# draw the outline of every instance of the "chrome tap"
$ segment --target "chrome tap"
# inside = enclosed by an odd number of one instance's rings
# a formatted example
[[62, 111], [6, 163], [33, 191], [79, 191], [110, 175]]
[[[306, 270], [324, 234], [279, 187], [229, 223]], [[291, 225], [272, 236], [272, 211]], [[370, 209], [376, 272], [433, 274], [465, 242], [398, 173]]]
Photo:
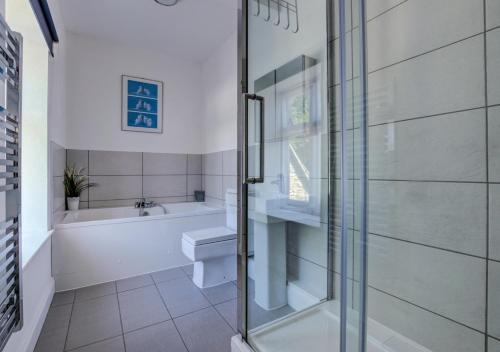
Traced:
[[150, 200], [149, 202], [146, 198], [142, 198], [138, 201], [136, 201], [134, 207], [139, 209], [139, 216], [142, 216], [149, 215], [143, 211], [145, 210], [143, 209], [148, 208], [159, 207], [163, 209], [164, 214], [168, 214], [166, 209], [163, 205], [159, 204], [154, 201]]

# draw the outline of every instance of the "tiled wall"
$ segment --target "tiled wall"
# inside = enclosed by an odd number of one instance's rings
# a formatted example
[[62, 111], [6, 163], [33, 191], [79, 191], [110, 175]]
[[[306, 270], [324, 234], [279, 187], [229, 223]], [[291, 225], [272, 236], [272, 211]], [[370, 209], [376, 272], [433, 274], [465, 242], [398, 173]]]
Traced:
[[63, 178], [66, 161], [66, 149], [51, 141], [50, 144], [50, 173], [49, 178], [50, 186], [49, 199], [50, 205], [49, 207], [50, 219], [49, 219], [51, 226], [55, 223], [60, 215], [65, 209], [65, 199], [63, 182]]
[[226, 189], [236, 189], [237, 185], [237, 153], [235, 149], [224, 151], [211, 153], [203, 155], [202, 169], [203, 181], [203, 188], [206, 193], [206, 202], [220, 205], [224, 205]]
[[[369, 174], [369, 208], [368, 315], [433, 351], [484, 351], [487, 343], [493, 351], [500, 350], [500, 147], [500, 11], [500, 2], [496, 0], [444, 0], [440, 1], [397, 0], [380, 2], [368, 2]], [[357, 277], [354, 277], [352, 295], [357, 293]], [[352, 255], [356, 266], [356, 254], [353, 249]], [[353, 238], [358, 238], [355, 225]], [[348, 76], [356, 78], [356, 70]], [[330, 88], [339, 92], [336, 84]]]
[[150, 153], [76, 150], [70, 149], [67, 153], [67, 164], [85, 168], [85, 172], [89, 177], [90, 182], [98, 184], [81, 195], [81, 208], [87, 208], [122, 206], [128, 206], [133, 205], [135, 201], [142, 197], [159, 202], [177, 202], [194, 201], [194, 191], [202, 189], [202, 155], [184, 154]]

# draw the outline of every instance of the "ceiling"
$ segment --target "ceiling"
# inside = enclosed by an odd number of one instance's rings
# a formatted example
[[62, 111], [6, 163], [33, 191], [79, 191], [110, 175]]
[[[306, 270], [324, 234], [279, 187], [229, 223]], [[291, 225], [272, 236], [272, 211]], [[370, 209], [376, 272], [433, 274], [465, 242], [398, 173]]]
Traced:
[[66, 29], [72, 32], [128, 45], [135, 48], [159, 51], [200, 62], [204, 60], [225, 40], [237, 30], [237, 0], [179, 0], [178, 4], [172, 7], [158, 5], [154, 0], [61, 0], [60, 4]]

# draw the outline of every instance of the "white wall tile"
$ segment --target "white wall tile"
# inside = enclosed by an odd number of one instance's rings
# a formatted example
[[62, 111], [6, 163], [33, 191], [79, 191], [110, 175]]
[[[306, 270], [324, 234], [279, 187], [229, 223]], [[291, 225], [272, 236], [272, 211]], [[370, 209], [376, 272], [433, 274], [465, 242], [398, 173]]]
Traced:
[[319, 299], [324, 299], [327, 295], [327, 269], [323, 267], [290, 254], [287, 257], [287, 280], [292, 282], [307, 292]]
[[493, 107], [488, 109], [488, 142], [489, 180], [491, 182], [500, 182], [500, 107]]
[[469, 111], [370, 127], [369, 132], [369, 177], [377, 179], [408, 180], [475, 181], [486, 181], [485, 145], [484, 141], [485, 127], [485, 109]]
[[225, 199], [225, 195], [228, 189], [235, 190], [237, 190], [238, 183], [237, 178], [237, 176], [223, 176], [223, 186], [222, 193], [223, 191], [223, 196]]
[[201, 175], [202, 173], [202, 155], [200, 154], [189, 154], [188, 157], [188, 174], [193, 175]]
[[486, 29], [490, 29], [494, 27], [500, 26], [500, 2], [497, 0], [486, 0]]
[[203, 178], [203, 186], [206, 193], [206, 196], [209, 197], [218, 199], [223, 200], [223, 181], [222, 176], [208, 175], [204, 175]]
[[[369, 22], [367, 28], [368, 34], [368, 72], [372, 71], [438, 48], [479, 33], [483, 30], [483, 0], [420, 0], [418, 1], [408, 1]], [[382, 5], [380, 0], [370, 7]], [[393, 3], [397, 1], [383, 1]]]
[[500, 58], [500, 28], [487, 32], [486, 39], [487, 37], [487, 71], [488, 93], [488, 105], [500, 104], [500, 65], [498, 65]]
[[97, 151], [90, 151], [89, 156], [89, 174], [92, 175], [104, 176], [117, 175], [142, 175], [142, 153], [132, 152]]
[[142, 197], [142, 176], [91, 176], [89, 180], [92, 183], [96, 183], [95, 187], [90, 188], [89, 195], [90, 201], [103, 200], [131, 199], [133, 198], [137, 199]]
[[143, 175], [178, 175], [187, 174], [187, 155], [185, 154], [152, 153], [143, 153]]
[[52, 167], [52, 176], [63, 176], [64, 174], [64, 170], [66, 166], [66, 149], [60, 146], [53, 142], [50, 143], [50, 144], [52, 155], [52, 161], [51, 159]]
[[489, 280], [488, 281], [488, 331], [489, 335], [493, 336], [500, 339], [500, 271], [500, 262], [493, 261], [489, 260], [488, 276]]
[[405, 2], [405, 0], [372, 0], [366, 2], [366, 6], [367, 16], [368, 20], [380, 15], [382, 13], [389, 10], [397, 5]]
[[[148, 198], [160, 204], [176, 203], [189, 201], [186, 196], [176, 196], [172, 197], [154, 197]], [[195, 200], [190, 200], [193, 201]]]
[[222, 174], [226, 176], [236, 176], [237, 174], [237, 153], [236, 149], [231, 149], [233, 150], [222, 151], [223, 157], [223, 172]]
[[194, 196], [194, 191], [202, 190], [202, 175], [188, 175], [187, 178], [187, 195]]
[[223, 173], [223, 163], [222, 159], [223, 155], [222, 152], [213, 152], [215, 153], [204, 154], [203, 157], [203, 168], [202, 173], [206, 175], [222, 175]]
[[492, 351], [497, 352], [495, 351], [500, 351], [500, 340], [496, 340], [492, 338], [488, 338], [488, 351]]
[[500, 216], [499, 218], [500, 210], [500, 184], [490, 184], [489, 189], [489, 252], [489, 258], [491, 259], [500, 260]]
[[67, 165], [70, 166], [74, 166], [78, 168], [84, 168], [83, 173], [88, 176], [89, 170], [89, 152], [86, 150], [80, 150], [68, 149], [67, 152]]
[[327, 268], [328, 244], [328, 227], [326, 224], [322, 224], [320, 228], [289, 222], [287, 229], [287, 251], [295, 255], [295, 256], [303, 258], [326, 268]]
[[485, 184], [431, 182], [369, 181], [369, 232], [461, 252], [484, 257], [486, 253], [486, 222], [487, 214], [486, 205], [487, 193]]
[[169, 175], [165, 176], [143, 176], [143, 197], [161, 197], [182, 196], [186, 196], [187, 188], [187, 179], [185, 175]]
[[53, 202], [52, 206], [53, 208], [53, 212], [62, 211], [66, 210], [65, 209], [65, 194], [63, 182], [63, 177], [59, 176], [57, 176], [52, 178], [53, 186], [52, 184], [53, 196]]
[[368, 316], [418, 343], [432, 351], [455, 352], [470, 352], [475, 351], [480, 352], [484, 351], [484, 335], [480, 333], [432, 313], [373, 289], [368, 289]]
[[481, 331], [485, 330], [485, 297], [486, 261], [482, 259], [378, 236], [370, 235], [369, 240], [368, 271], [368, 283], [371, 287], [376, 288], [400, 298]]
[[485, 99], [484, 70], [484, 45], [482, 36], [478, 36], [449, 46], [373, 73], [368, 76], [368, 88], [369, 122], [373, 124], [444, 113], [484, 106]]
[[[132, 199], [108, 200], [93, 201], [87, 202], [83, 202], [86, 204], [91, 208], [101, 208], [120, 207], [125, 207], [134, 206], [135, 201], [139, 200], [136, 198]], [[81, 209], [82, 207], [82, 202], [81, 204]]]

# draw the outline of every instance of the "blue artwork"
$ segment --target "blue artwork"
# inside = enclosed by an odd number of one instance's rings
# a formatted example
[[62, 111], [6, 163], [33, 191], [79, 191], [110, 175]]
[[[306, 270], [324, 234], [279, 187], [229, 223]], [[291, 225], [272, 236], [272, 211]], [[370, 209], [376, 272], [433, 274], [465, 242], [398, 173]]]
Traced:
[[162, 133], [163, 107], [163, 84], [162, 82], [127, 76], [122, 76], [122, 129], [128, 131], [134, 131]]

